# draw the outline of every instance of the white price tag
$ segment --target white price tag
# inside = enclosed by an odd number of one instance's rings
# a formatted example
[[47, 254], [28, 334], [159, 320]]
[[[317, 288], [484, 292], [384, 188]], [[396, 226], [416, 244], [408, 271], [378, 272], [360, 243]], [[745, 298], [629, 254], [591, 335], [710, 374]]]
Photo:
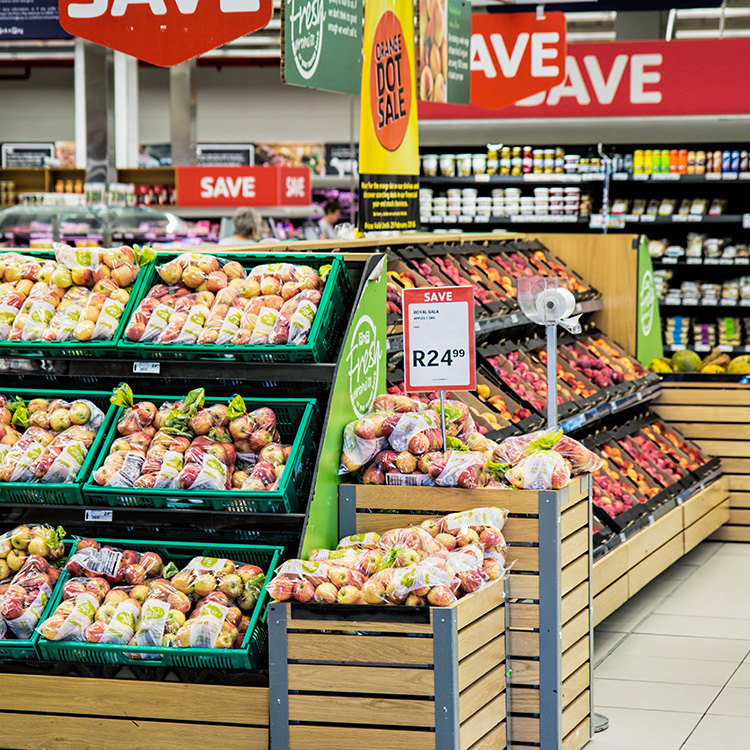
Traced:
[[643, 214], [640, 218], [641, 223], [651, 223], [655, 222], [656, 218], [656, 216], [652, 214]]
[[738, 173], [733, 173], [729, 172], [731, 173], [723, 173], [722, 176], [722, 180], [727, 181], [737, 181], [739, 176]]
[[746, 213], [744, 213], [742, 219], [742, 227], [745, 228], [750, 228], [750, 214]]
[[486, 183], [490, 182], [490, 177], [492, 177], [488, 174], [475, 174], [474, 177], [475, 182], [482, 183]]
[[403, 293], [404, 355], [405, 387], [407, 391], [454, 390], [474, 390], [476, 381], [475, 360], [474, 298], [472, 286], [405, 289]]
[[112, 522], [113, 518], [113, 510], [85, 510], [85, 521], [90, 522]]
[[133, 374], [160, 374], [160, 362], [133, 362]]

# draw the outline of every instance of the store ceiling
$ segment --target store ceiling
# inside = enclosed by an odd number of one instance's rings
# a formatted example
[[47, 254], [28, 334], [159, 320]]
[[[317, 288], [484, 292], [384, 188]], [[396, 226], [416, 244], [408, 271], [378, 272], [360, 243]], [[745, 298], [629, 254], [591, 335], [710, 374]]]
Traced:
[[[684, 7], [674, 11], [673, 39], [693, 39], [750, 36], [750, 0], [727, 0], [726, 8], [704, 7], [719, 0], [671, 0], [682, 6], [689, 6], [700, 3], [704, 8]], [[568, 13], [568, 39], [572, 42], [597, 42], [614, 40], [616, 10], [600, 10], [599, 8], [646, 6], [652, 10], [666, 7], [669, 0], [603, 0], [586, 0], [573, 4], [559, 0], [548, 0], [547, 7], [587, 9]], [[268, 26], [259, 32], [236, 40], [199, 58], [199, 64], [211, 66], [220, 65], [277, 64], [280, 56], [279, 42], [280, 26], [280, 0], [274, 0], [274, 15]], [[5, 42], [0, 45], [0, 64], [7, 66], [73, 63], [73, 40], [56, 40], [47, 42]], [[473, 0], [474, 4], [492, 5], [495, 10], [501, 9], [500, 5], [518, 8], [523, 5], [538, 4], [536, 0]]]

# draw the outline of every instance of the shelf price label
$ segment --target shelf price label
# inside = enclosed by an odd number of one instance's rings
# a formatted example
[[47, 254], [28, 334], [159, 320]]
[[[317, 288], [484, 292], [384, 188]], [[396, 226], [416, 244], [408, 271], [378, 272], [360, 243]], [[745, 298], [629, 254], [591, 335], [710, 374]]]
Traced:
[[404, 319], [404, 349], [405, 391], [410, 392], [437, 390], [476, 390], [474, 308], [473, 288], [469, 286], [407, 289], [403, 291]]

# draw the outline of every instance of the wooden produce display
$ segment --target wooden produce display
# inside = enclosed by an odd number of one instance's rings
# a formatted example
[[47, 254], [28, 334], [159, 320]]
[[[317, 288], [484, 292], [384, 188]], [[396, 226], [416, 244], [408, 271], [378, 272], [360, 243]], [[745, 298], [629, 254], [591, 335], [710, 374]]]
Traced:
[[710, 382], [697, 376], [695, 381], [664, 382], [661, 396], [653, 407], [662, 419], [672, 424], [707, 453], [721, 458], [722, 469], [728, 480], [729, 510], [711, 538], [720, 541], [750, 542], [750, 385], [740, 383]]
[[348, 750], [353, 747], [422, 750], [506, 748], [505, 640], [504, 583], [499, 579], [447, 608], [271, 603], [269, 610], [269, 667], [273, 705], [271, 737], [271, 750], [301, 750], [318, 746], [333, 750]]
[[339, 528], [341, 536], [364, 531], [378, 531], [419, 522], [426, 517], [487, 506], [502, 507], [511, 513], [502, 531], [509, 545], [507, 559], [513, 563], [509, 578], [507, 652], [510, 696], [509, 745], [537, 744], [544, 750], [580, 750], [590, 739], [592, 648], [590, 610], [591, 525], [590, 476], [577, 477], [564, 490], [542, 492], [487, 489], [470, 490], [411, 486], [407, 492], [376, 485], [344, 485], [340, 487]]
[[17, 750], [73, 750], [100, 747], [137, 748], [162, 748], [179, 746], [241, 748], [245, 750], [267, 750], [269, 743], [269, 692], [267, 687], [253, 687], [109, 679], [3, 672], [0, 678], [0, 746]]

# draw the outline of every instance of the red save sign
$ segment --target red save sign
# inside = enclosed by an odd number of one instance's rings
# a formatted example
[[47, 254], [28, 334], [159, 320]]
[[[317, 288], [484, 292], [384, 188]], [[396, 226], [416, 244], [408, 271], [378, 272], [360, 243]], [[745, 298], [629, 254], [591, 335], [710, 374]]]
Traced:
[[404, 353], [405, 392], [476, 390], [474, 310], [473, 288], [469, 286], [403, 289]]
[[59, 20], [64, 29], [71, 34], [160, 66], [172, 66], [183, 62], [266, 26], [272, 17], [273, 9], [272, 0], [59, 0]]
[[562, 82], [565, 76], [566, 38], [566, 21], [563, 13], [555, 12], [539, 17], [534, 13], [492, 14], [475, 14], [472, 18], [471, 63], [471, 104], [490, 109], [497, 109], [537, 93], [545, 91]]
[[239, 167], [210, 167], [189, 166], [177, 168], [176, 172], [178, 205], [185, 207], [213, 206], [217, 207], [307, 205], [311, 203], [311, 176], [309, 167], [283, 167], [261, 166]]

